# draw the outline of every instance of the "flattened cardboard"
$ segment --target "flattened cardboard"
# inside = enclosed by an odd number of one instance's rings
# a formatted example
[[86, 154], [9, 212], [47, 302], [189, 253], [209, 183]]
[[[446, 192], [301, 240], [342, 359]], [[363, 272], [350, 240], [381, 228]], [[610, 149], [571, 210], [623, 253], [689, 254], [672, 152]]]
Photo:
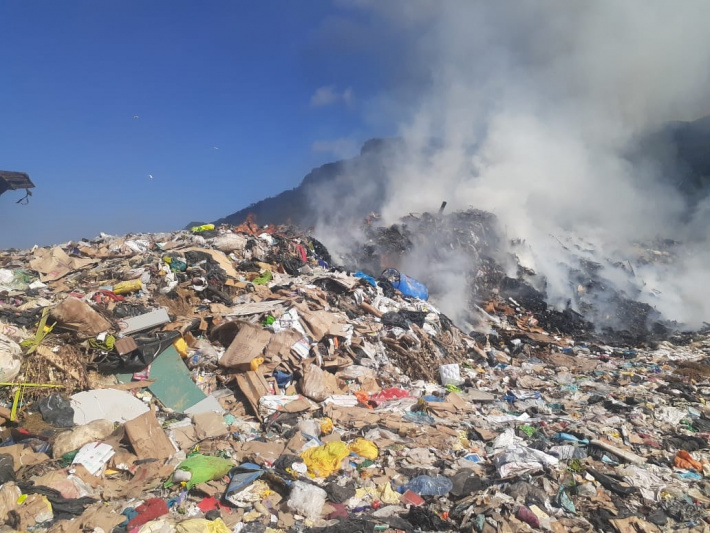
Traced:
[[263, 396], [271, 393], [269, 386], [262, 374], [258, 371], [249, 371], [242, 374], [237, 374], [236, 377], [237, 384], [249, 403], [258, 420], [262, 420], [258, 407], [259, 405], [259, 399]]
[[470, 404], [466, 403], [457, 393], [450, 393], [447, 397], [447, 402], [451, 403], [458, 410], [465, 410], [470, 409]]
[[248, 369], [252, 360], [262, 355], [264, 349], [271, 339], [272, 334], [259, 325], [243, 322], [238, 333], [218, 363], [226, 369], [243, 370]]
[[56, 321], [60, 327], [76, 332], [82, 336], [93, 337], [112, 328], [112, 324], [107, 320], [87, 303], [74, 297], [68, 297], [54, 308], [50, 311], [50, 317]]
[[120, 355], [124, 355], [129, 353], [137, 349], [138, 345], [132, 337], [125, 337], [116, 340], [114, 346], [116, 352]]
[[317, 405], [315, 404], [305, 397], [301, 396], [298, 399], [288, 403], [280, 409], [282, 411], [286, 413], [297, 413], [317, 409]]
[[351, 290], [363, 281], [359, 278], [356, 278], [352, 276], [334, 276], [321, 276], [315, 279], [316, 281], [323, 280], [328, 280], [336, 283], [347, 290]]
[[128, 391], [143, 388], [149, 387], [154, 384], [156, 380], [143, 380], [141, 381], [123, 383], [111, 384], [102, 388], [116, 389], [114, 390]]
[[241, 461], [248, 460], [260, 465], [267, 463], [269, 464], [275, 462], [283, 452], [286, 444], [278, 442], [270, 442], [250, 441], [245, 443], [235, 443], [234, 447]]
[[345, 338], [348, 334], [348, 325], [343, 323], [333, 322], [330, 325], [328, 332], [328, 335], [332, 336], [336, 336]]
[[167, 458], [174, 454], [176, 450], [158, 422], [153, 412], [150, 411], [126, 423], [124, 427], [128, 438], [133, 448], [135, 453], [139, 459], [148, 459], [150, 458], [162, 460]]
[[41, 248], [37, 249], [34, 253], [34, 257], [29, 263], [31, 268], [40, 274], [40, 280], [44, 282], [57, 280], [74, 271], [99, 262], [98, 260], [87, 258], [70, 258], [63, 249], [57, 246], [51, 249]]
[[194, 415], [192, 418], [195, 430], [195, 435], [198, 440], [223, 436], [228, 434], [228, 428], [222, 415], [214, 412], [207, 412]]
[[369, 410], [358, 407], [338, 407], [332, 404], [324, 407], [324, 414], [330, 418], [337, 427], [339, 425], [353, 428], [361, 428], [367, 425], [373, 425], [380, 422], [381, 416]]
[[277, 357], [282, 358], [287, 358], [291, 351], [291, 347], [302, 338], [301, 334], [294, 330], [284, 330], [272, 335], [268, 344], [265, 350], [264, 355], [267, 360], [271, 360]]
[[107, 532], [112, 530], [126, 519], [125, 516], [107, 507], [105, 503], [100, 502], [87, 508], [85, 512], [80, 516], [70, 521], [66, 520], [59, 522], [51, 529], [55, 533], [82, 533], [86, 531], [93, 531], [100, 529]]
[[193, 424], [188, 426], [184, 426], [171, 429], [171, 436], [181, 450], [185, 450], [186, 451], [193, 447], [198, 441]]
[[324, 311], [310, 311], [306, 308], [304, 311], [304, 306], [297, 306], [302, 320], [309, 331], [315, 342], [320, 342], [325, 335], [329, 333], [330, 329], [333, 326], [331, 313]]
[[109, 478], [105, 480], [105, 485], [103, 491], [103, 500], [138, 498], [145, 497], [145, 493], [160, 485], [171, 475], [174, 470], [174, 465], [165, 464], [155, 461], [138, 465], [131, 480], [127, 482], [122, 479], [115, 479]]
[[551, 353], [547, 354], [541, 354], [540, 358], [548, 364], [557, 367], [566, 367], [571, 371], [577, 373], [588, 373], [594, 371], [599, 364], [598, 360], [593, 359], [581, 356], [572, 356], [561, 353]]

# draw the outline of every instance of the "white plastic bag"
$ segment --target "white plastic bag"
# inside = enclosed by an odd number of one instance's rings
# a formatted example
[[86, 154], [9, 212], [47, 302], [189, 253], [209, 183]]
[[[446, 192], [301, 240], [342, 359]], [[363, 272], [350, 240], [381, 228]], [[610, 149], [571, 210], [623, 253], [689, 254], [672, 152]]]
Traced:
[[333, 394], [338, 392], [337, 383], [335, 376], [317, 366], [312, 364], [309, 368], [301, 382], [301, 391], [306, 397], [317, 402], [321, 402]]
[[316, 486], [300, 481], [295, 481], [288, 500], [287, 504], [290, 509], [302, 515], [311, 520], [317, 520], [325, 503], [327, 495], [326, 491]]
[[238, 250], [244, 250], [248, 239], [243, 235], [231, 233], [225, 233], [210, 240], [211, 244], [217, 249], [223, 252], [228, 253]]
[[21, 365], [22, 351], [20, 345], [5, 335], [0, 334], [0, 381], [5, 382], [13, 382], [15, 377], [20, 373]]

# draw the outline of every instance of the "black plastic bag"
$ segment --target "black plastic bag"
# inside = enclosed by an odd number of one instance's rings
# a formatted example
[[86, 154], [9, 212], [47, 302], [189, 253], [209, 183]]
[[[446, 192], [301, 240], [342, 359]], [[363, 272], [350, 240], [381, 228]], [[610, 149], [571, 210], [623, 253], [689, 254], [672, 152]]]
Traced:
[[139, 347], [128, 354], [121, 355], [111, 352], [96, 360], [97, 365], [100, 372], [113, 374], [120, 373], [130, 373], [142, 371], [154, 361], [154, 359], [174, 343], [176, 339], [180, 337], [180, 332], [176, 331], [169, 331], [153, 334], [134, 337], [136, 343]]
[[398, 327], [404, 329], [409, 329], [409, 324], [403, 316], [396, 312], [387, 312], [382, 315], [381, 320], [382, 324], [386, 326], [391, 326]]
[[82, 515], [88, 506], [98, 501], [94, 498], [89, 497], [73, 498], [64, 498], [58, 490], [44, 486], [38, 486], [31, 482], [20, 482], [17, 484], [23, 493], [28, 494], [39, 494], [45, 496], [52, 506], [55, 520], [66, 519], [70, 519], [76, 516]]
[[408, 513], [405, 518], [415, 527], [426, 531], [441, 531], [453, 529], [451, 524], [444, 521], [436, 514], [432, 511], [419, 507], [411, 506]]
[[8, 454], [0, 454], [0, 486], [8, 481], [15, 481], [15, 477], [14, 460], [12, 455]]
[[587, 468], [587, 472], [591, 474], [604, 488], [621, 496], [627, 496], [636, 492], [634, 487], [620, 485], [616, 480], [591, 468]]
[[38, 407], [44, 421], [55, 427], [62, 428], [69, 428], [74, 426], [73, 417], [74, 419], [74, 411], [68, 399], [55, 392], [39, 400]]

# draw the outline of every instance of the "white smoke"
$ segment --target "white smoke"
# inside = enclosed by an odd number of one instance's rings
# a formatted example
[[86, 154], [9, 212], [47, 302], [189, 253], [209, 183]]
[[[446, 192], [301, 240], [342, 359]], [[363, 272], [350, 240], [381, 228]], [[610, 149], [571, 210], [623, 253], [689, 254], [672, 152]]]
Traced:
[[[707, 215], [681, 222], [686, 202], [663, 178], [655, 165], [625, 158], [626, 150], [641, 137], [672, 120], [692, 120], [710, 113], [710, 34], [706, 28], [710, 15], [709, 1], [602, 0], [583, 3], [560, 0], [516, 2], [403, 0], [399, 1], [358, 0], [339, 3], [368, 13], [405, 42], [403, 62], [420, 85], [398, 129], [408, 148], [392, 170], [383, 216], [386, 223], [412, 211], [432, 211], [441, 200], [449, 200], [450, 210], [472, 206], [496, 213], [509, 236], [524, 239], [530, 246], [532, 267], [547, 278], [551, 302], [566, 302], [571, 291], [565, 267], [570, 261], [557, 239], [574, 234], [593, 243], [599, 258], [625, 257], [632, 242], [657, 238], [692, 239], [695, 248], [682, 263], [657, 269], [651, 265], [636, 272], [643, 299], [667, 316], [693, 327], [710, 318], [710, 271], [705, 258], [694, 251], [704, 249], [708, 236]], [[391, 92], [401, 91], [407, 80], [394, 80]], [[387, 95], [379, 95], [377, 102], [388, 102]], [[433, 140], [439, 149], [430, 150]]]

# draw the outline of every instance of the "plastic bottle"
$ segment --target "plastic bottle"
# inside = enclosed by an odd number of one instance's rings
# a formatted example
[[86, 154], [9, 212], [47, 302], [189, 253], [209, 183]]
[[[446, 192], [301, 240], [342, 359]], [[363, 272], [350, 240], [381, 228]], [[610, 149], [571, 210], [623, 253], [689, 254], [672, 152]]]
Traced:
[[443, 496], [449, 493], [453, 487], [453, 482], [448, 478], [444, 476], [433, 476], [423, 475], [414, 478], [405, 486], [405, 490], [410, 490], [415, 493], [424, 496]]

